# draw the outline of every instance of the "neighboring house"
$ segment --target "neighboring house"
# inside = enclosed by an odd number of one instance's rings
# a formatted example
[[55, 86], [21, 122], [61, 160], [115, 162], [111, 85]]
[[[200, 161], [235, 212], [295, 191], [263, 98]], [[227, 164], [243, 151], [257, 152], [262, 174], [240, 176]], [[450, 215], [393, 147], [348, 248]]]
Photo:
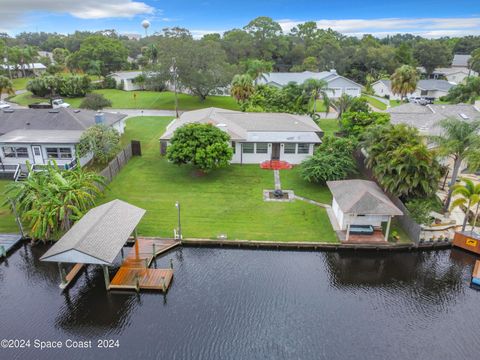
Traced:
[[144, 73], [141, 71], [126, 71], [122, 72], [116, 72], [109, 75], [111, 77], [117, 82], [117, 87], [122, 86], [123, 90], [128, 91], [132, 91], [139, 90], [143, 89], [143, 84], [138, 84], [135, 80], [138, 76]]
[[[23, 77], [23, 72], [24, 72], [26, 77], [33, 76], [38, 76], [42, 74], [46, 71], [47, 67], [41, 63], [30, 63], [32, 64], [27, 64], [7, 65], [9, 66], [2, 64], [0, 65], [0, 69], [7, 71], [10, 69], [10, 71], [14, 77]], [[22, 66], [24, 70], [24, 71], [22, 71]]]
[[351, 80], [337, 74], [335, 70], [330, 71], [316, 72], [305, 71], [303, 72], [289, 72], [267, 73], [264, 74], [257, 79], [257, 84], [261, 84], [279, 87], [283, 87], [292, 82], [296, 83], [299, 85], [303, 84], [308, 79], [312, 79], [323, 80], [327, 82], [328, 86], [327, 95], [328, 93], [329, 98], [337, 98], [344, 94], [349, 95], [353, 97], [357, 97], [361, 96], [362, 85], [359, 84]]
[[[474, 71], [469, 68], [468, 62], [472, 55], [467, 55], [455, 54], [452, 62], [451, 67], [445, 68], [437, 68], [430, 76], [431, 79], [440, 79], [444, 78], [448, 81], [452, 83], [457, 84], [464, 82], [467, 77], [472, 76], [478, 76], [478, 73]], [[416, 68], [423, 74], [427, 73], [423, 67]]]
[[[98, 123], [104, 123], [117, 129], [120, 133], [124, 132], [126, 115], [117, 113], [99, 113], [89, 110], [77, 110], [61, 108], [59, 109], [8, 109], [0, 112], [0, 172], [7, 173], [15, 173], [17, 165], [26, 164], [27, 160], [31, 165], [45, 165], [51, 160], [55, 160], [59, 166], [70, 167], [76, 164], [76, 147], [83, 132], [88, 128]], [[79, 159], [81, 167], [91, 160], [91, 155]]]
[[197, 123], [212, 124], [230, 135], [231, 143], [234, 153], [231, 163], [257, 164], [270, 160], [282, 160], [296, 165], [313, 154], [315, 146], [321, 143], [322, 130], [318, 126], [310, 117], [283, 113], [250, 113], [214, 108], [204, 109], [186, 112], [169, 124], [166, 131], [160, 138], [161, 146], [161, 153], [165, 155], [168, 144], [176, 129], [186, 124]]
[[464, 104], [451, 105], [445, 104], [434, 104], [425, 106], [412, 103], [408, 103], [398, 106], [389, 108], [387, 111], [390, 115], [392, 124], [406, 124], [415, 127], [419, 130], [420, 134], [424, 136], [439, 135], [441, 130], [438, 124], [441, 120], [453, 117], [461, 120], [470, 121], [476, 119], [480, 119], [480, 109], [474, 105]]
[[[416, 90], [412, 93], [407, 95], [407, 97], [431, 97], [437, 99], [448, 94], [448, 91], [455, 85], [445, 80], [437, 80], [432, 79], [428, 80], [419, 80], [417, 84]], [[388, 98], [392, 100], [401, 100], [401, 96], [392, 92], [391, 84], [391, 80], [378, 80], [372, 84], [375, 95]]]
[[346, 231], [345, 241], [349, 241], [350, 231], [353, 234], [355, 228], [369, 226], [380, 231], [383, 223], [387, 223], [384, 239], [388, 239], [391, 221], [394, 216], [399, 216], [403, 215], [402, 211], [398, 209], [375, 182], [364, 180], [355, 179], [353, 180], [327, 181], [327, 184], [333, 196], [332, 209], [341, 231]]

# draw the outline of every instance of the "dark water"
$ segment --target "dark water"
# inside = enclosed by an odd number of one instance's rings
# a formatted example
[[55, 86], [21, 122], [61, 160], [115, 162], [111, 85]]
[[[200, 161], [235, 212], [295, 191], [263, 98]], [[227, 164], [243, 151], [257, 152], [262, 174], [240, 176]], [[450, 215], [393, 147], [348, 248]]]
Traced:
[[[169, 258], [173, 258], [176, 271], [174, 282], [167, 296], [153, 293], [106, 293], [101, 270], [93, 267], [83, 274], [68, 293], [61, 294], [58, 287], [57, 265], [39, 262], [38, 258], [47, 248], [23, 246], [6, 261], [0, 264], [0, 339], [31, 339], [31, 348], [12, 350], [0, 349], [0, 359], [49, 359], [57, 358], [80, 359], [400, 359], [480, 359], [480, 293], [470, 289], [468, 285], [475, 257], [458, 250], [420, 253], [352, 253], [290, 252], [183, 248], [170, 253], [160, 261], [159, 265], [167, 266]], [[91, 340], [95, 349], [78, 350], [66, 349], [42, 351], [33, 347], [35, 339], [48, 341]], [[106, 350], [96, 348], [98, 339], [118, 339], [121, 348]]]

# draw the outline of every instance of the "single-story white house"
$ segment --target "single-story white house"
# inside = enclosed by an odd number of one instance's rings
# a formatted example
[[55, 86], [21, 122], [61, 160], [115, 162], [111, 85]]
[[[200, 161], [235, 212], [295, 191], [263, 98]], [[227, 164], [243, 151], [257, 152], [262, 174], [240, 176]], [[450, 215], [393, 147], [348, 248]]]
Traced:
[[387, 223], [387, 227], [385, 233], [385, 239], [388, 239], [391, 221], [394, 216], [400, 216], [404, 213], [395, 206], [392, 202], [375, 182], [366, 180], [354, 179], [352, 180], [328, 181], [327, 184], [333, 196], [332, 209], [341, 231], [346, 231], [346, 240], [347, 242], [351, 231], [353, 235], [355, 226], [361, 228], [367, 226], [381, 230], [382, 223]]
[[[417, 84], [416, 90], [412, 93], [407, 95], [407, 97], [421, 97], [419, 96], [427, 97], [431, 97], [437, 99], [448, 94], [448, 92], [455, 84], [449, 82], [445, 80], [440, 80], [431, 79], [427, 80], [419, 80]], [[384, 97], [388, 98], [392, 100], [401, 100], [401, 96], [398, 94], [394, 94], [391, 87], [391, 80], [378, 80], [372, 84], [373, 89], [376, 95], [380, 97]]]
[[117, 85], [118, 86], [122, 85], [123, 86], [123, 90], [128, 91], [130, 91], [141, 90], [143, 85], [141, 84], [136, 83], [135, 79], [140, 75], [144, 74], [143, 73], [142, 71], [122, 71], [120, 72], [116, 72], [109, 75], [111, 77], [116, 81]]
[[[100, 113], [89, 110], [77, 110], [65, 108], [57, 109], [6, 109], [0, 112], [0, 173], [15, 173], [18, 165], [24, 166], [28, 161], [31, 165], [44, 165], [53, 159], [60, 166], [67, 168], [77, 165], [76, 147], [84, 131], [95, 124], [102, 123], [115, 128], [120, 134], [124, 132], [126, 115], [115, 113]], [[85, 165], [92, 158], [91, 154], [79, 159], [80, 166]]]
[[169, 124], [165, 133], [160, 137], [161, 153], [165, 154], [170, 140], [173, 136], [176, 129], [186, 124], [195, 123], [211, 124], [226, 132], [230, 135], [231, 144], [234, 154], [230, 163], [245, 164], [257, 164], [271, 160], [278, 160], [285, 161], [291, 164], [298, 164], [308, 157], [312, 155], [316, 145], [320, 144], [323, 133], [316, 123], [308, 116], [296, 115], [284, 113], [251, 113], [215, 108], [208, 108], [186, 112]]
[[328, 85], [327, 95], [331, 98], [337, 98], [344, 94], [354, 97], [358, 97], [361, 96], [362, 85], [340, 75], [334, 70], [329, 71], [315, 72], [308, 71], [300, 72], [286, 72], [266, 73], [259, 77], [256, 84], [268, 85], [278, 87], [283, 87], [292, 82], [296, 83], [299, 85], [303, 84], [308, 79], [324, 80]]

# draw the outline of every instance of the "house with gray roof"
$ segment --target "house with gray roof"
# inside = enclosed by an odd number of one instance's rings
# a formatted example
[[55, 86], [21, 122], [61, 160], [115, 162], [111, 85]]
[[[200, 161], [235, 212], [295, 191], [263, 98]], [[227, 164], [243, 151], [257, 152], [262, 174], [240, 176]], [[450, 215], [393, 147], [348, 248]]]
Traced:
[[391, 124], [405, 124], [417, 128], [421, 135], [427, 136], [438, 135], [442, 132], [439, 124], [440, 121], [447, 118], [456, 118], [465, 121], [480, 120], [480, 110], [477, 106], [469, 104], [439, 104], [423, 105], [412, 103], [407, 103], [402, 105], [390, 108], [386, 111], [390, 114]]
[[[459, 84], [465, 82], [466, 78], [472, 76], [478, 76], [478, 73], [470, 69], [468, 62], [472, 55], [467, 55], [455, 54], [452, 63], [450, 67], [436, 68], [430, 76], [431, 79], [445, 79], [450, 82], [455, 84]], [[417, 67], [421, 74], [426, 74], [426, 71], [424, 67]]]
[[[419, 80], [417, 84], [416, 90], [412, 93], [407, 95], [407, 97], [431, 97], [437, 99], [448, 94], [448, 91], [455, 85], [445, 80], [430, 79], [428, 80]], [[375, 82], [372, 85], [375, 95], [393, 100], [401, 100], [400, 94], [394, 94], [391, 87], [391, 80], [386, 80], [382, 79]]]
[[328, 85], [327, 93], [329, 98], [337, 98], [344, 94], [354, 97], [358, 97], [361, 96], [362, 85], [355, 82], [338, 74], [334, 69], [330, 71], [314, 72], [309, 71], [299, 72], [286, 72], [266, 73], [259, 77], [256, 84], [267, 85], [278, 87], [283, 87], [293, 82], [299, 85], [303, 84], [308, 79], [324, 80]]
[[255, 164], [270, 160], [282, 160], [296, 165], [313, 154], [315, 145], [320, 144], [323, 133], [316, 123], [308, 116], [280, 113], [252, 113], [228, 110], [219, 108], [207, 108], [183, 113], [180, 117], [172, 121], [167, 127], [166, 132], [160, 137], [161, 153], [165, 154], [170, 140], [178, 128], [187, 124], [196, 123], [210, 124], [217, 127], [229, 134], [234, 154], [231, 163]]
[[345, 241], [349, 241], [350, 234], [356, 234], [366, 228], [371, 227], [372, 231], [382, 231], [382, 223], [387, 223], [384, 239], [388, 239], [391, 221], [393, 217], [403, 215], [403, 212], [395, 206], [395, 205], [375, 182], [371, 181], [356, 179], [350, 180], [328, 181], [327, 185], [333, 196], [332, 209], [340, 229], [345, 234]]
[[[53, 160], [60, 166], [67, 168], [77, 165], [76, 147], [84, 131], [95, 124], [103, 123], [116, 129], [120, 133], [124, 132], [126, 115], [117, 113], [99, 113], [94, 111], [63, 108], [57, 109], [5, 109], [0, 112], [0, 173], [16, 173], [18, 166], [23, 166], [28, 162], [34, 166], [44, 165]], [[88, 155], [79, 159], [81, 167], [90, 161], [92, 156]]]
[[454, 67], [468, 67], [468, 63], [471, 57], [471, 55], [461, 54], [454, 54], [454, 58], [453, 58], [451, 66]]

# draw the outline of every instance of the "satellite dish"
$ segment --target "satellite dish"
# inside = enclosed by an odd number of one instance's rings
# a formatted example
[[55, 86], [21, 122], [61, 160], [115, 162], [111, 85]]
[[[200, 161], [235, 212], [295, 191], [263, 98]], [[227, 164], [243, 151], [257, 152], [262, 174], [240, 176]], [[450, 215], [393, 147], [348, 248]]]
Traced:
[[142, 26], [145, 30], [145, 36], [149, 35], [148, 34], [147, 31], [150, 26], [150, 22], [147, 20], [143, 20], [141, 24]]

